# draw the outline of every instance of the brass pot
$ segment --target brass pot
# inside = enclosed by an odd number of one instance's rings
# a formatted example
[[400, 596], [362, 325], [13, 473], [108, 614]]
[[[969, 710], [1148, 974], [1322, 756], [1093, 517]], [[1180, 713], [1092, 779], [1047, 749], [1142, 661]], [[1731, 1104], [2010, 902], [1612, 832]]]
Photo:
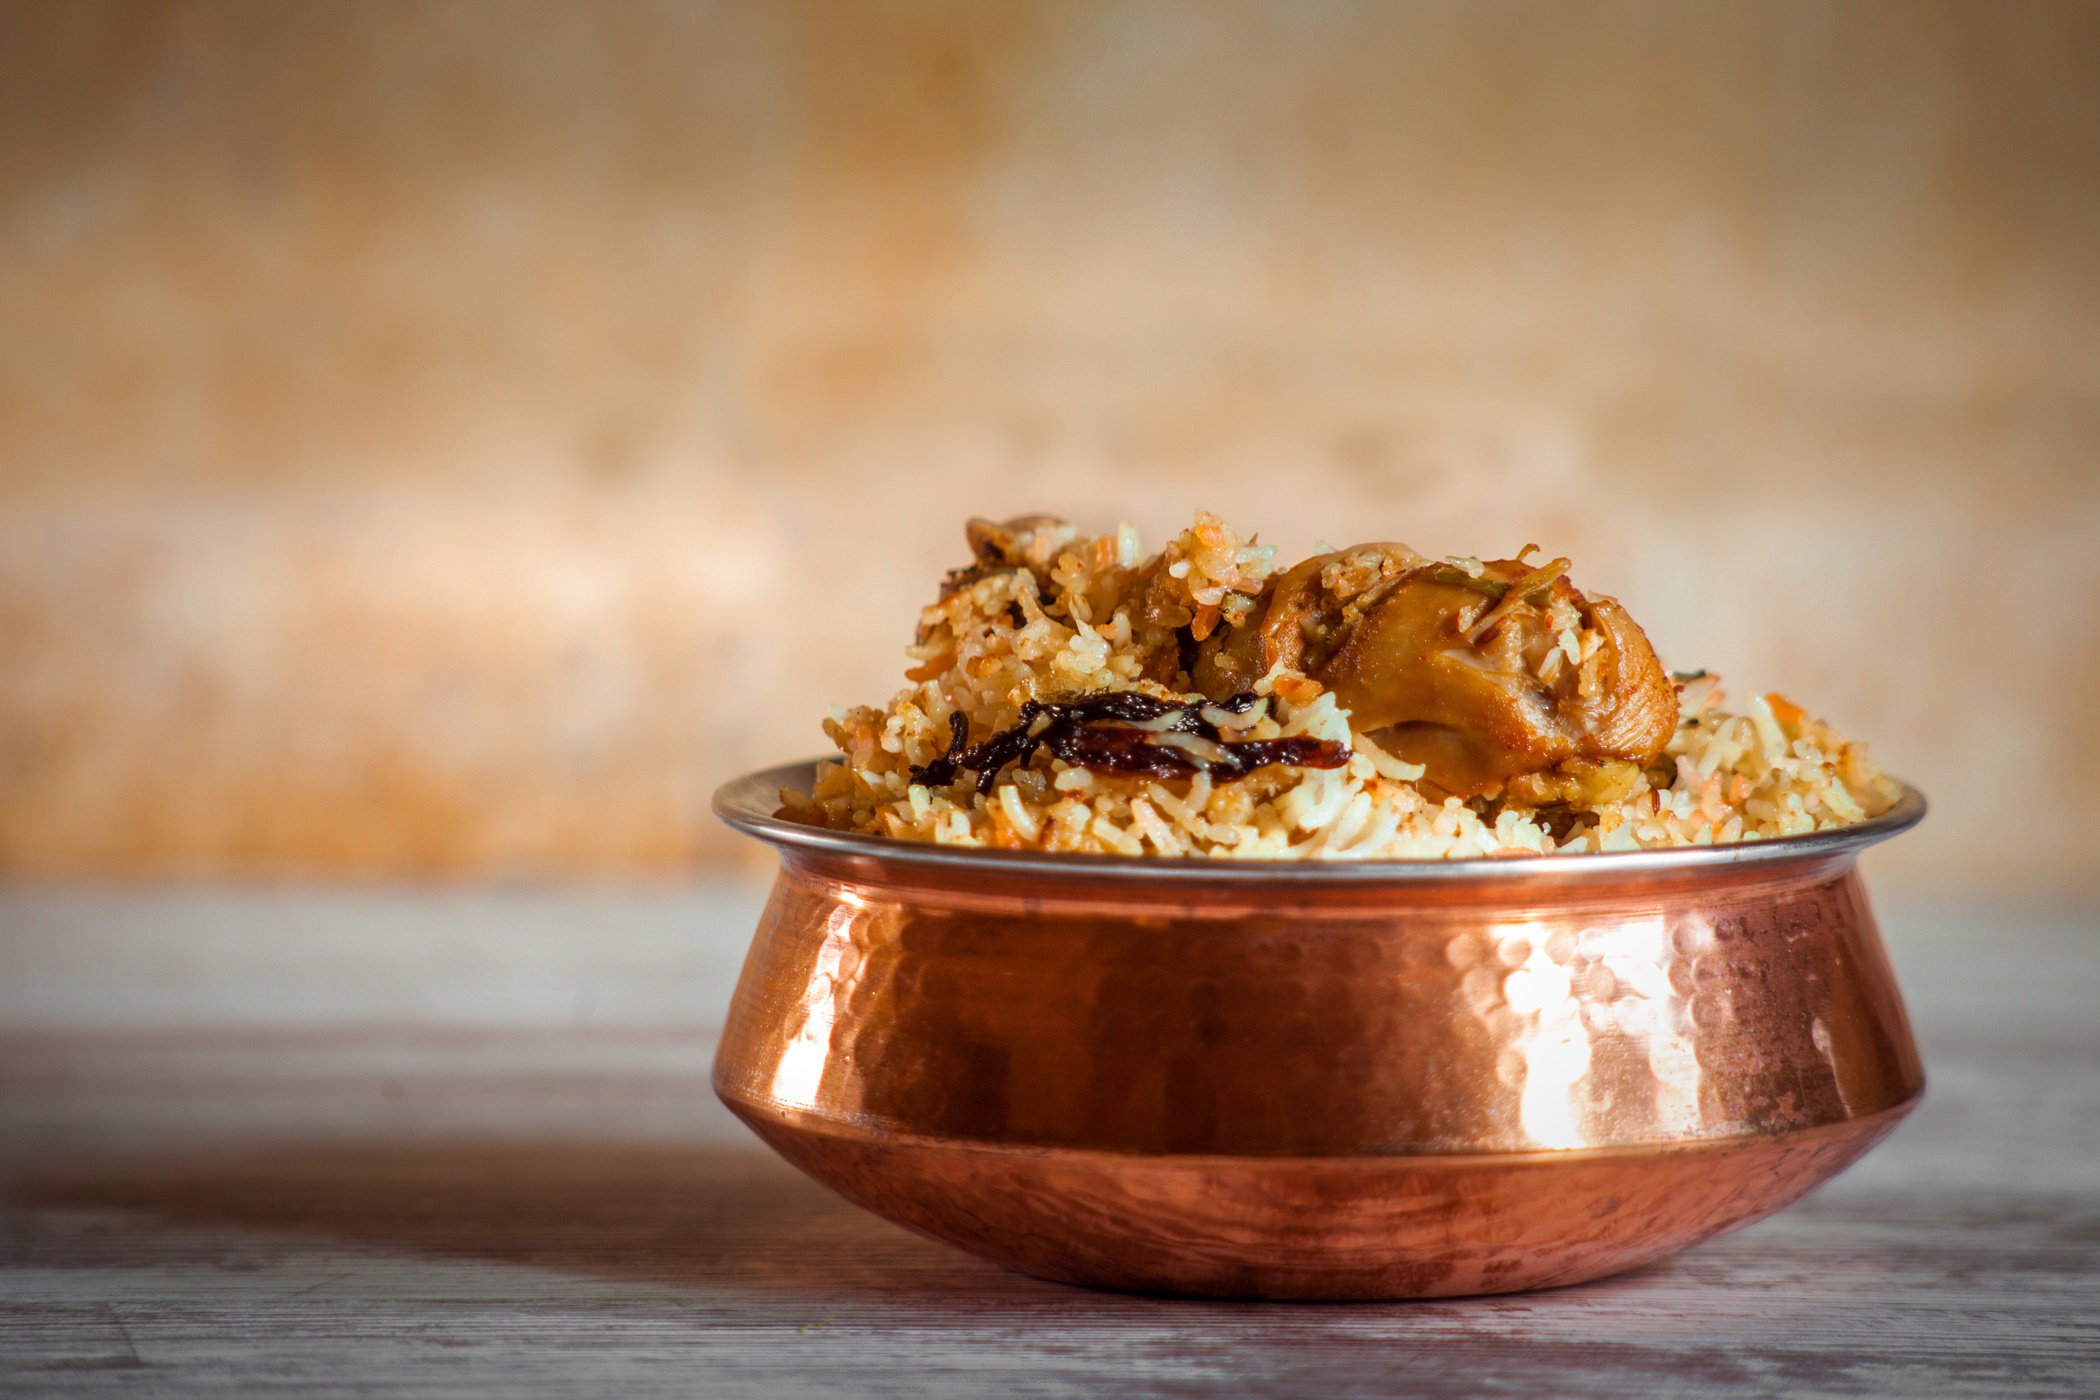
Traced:
[[717, 1094], [771, 1146], [814, 1178], [877, 1214], [1027, 1274], [1107, 1288], [1227, 1297], [1360, 1299], [1494, 1293], [1574, 1283], [1636, 1267], [1782, 1208], [1860, 1157], [1918, 1102], [1921, 1061], [1854, 864], [1858, 851], [1919, 821], [1925, 802], [1913, 789], [1891, 813], [1845, 831], [1716, 848], [1489, 860], [1280, 863], [1067, 856], [957, 849], [824, 831], [773, 817], [780, 787], [809, 783], [804, 763], [749, 775], [717, 793], [719, 815], [779, 849], [782, 867], [741, 976], [714, 1065]]

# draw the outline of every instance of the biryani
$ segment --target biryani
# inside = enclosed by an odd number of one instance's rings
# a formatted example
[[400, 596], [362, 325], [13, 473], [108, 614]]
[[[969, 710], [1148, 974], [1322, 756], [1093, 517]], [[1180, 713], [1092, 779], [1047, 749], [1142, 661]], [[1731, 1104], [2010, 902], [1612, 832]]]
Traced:
[[1488, 857], [1738, 843], [1844, 827], [1887, 811], [1902, 793], [1857, 744], [1777, 693], [1731, 705], [1713, 674], [1666, 671], [1640, 627], [1614, 599], [1576, 587], [1569, 562], [1527, 546], [1508, 559], [1429, 558], [1393, 541], [1328, 551], [1281, 568], [1272, 549], [1202, 513], [1191, 527], [1148, 556], [1131, 526], [1093, 537], [1052, 516], [968, 522], [969, 563], [950, 572], [919, 620], [904, 687], [886, 705], [834, 710], [824, 727], [841, 757], [818, 764], [810, 792], [782, 791], [782, 816], [837, 830], [950, 845], [1142, 856], [1315, 860]]

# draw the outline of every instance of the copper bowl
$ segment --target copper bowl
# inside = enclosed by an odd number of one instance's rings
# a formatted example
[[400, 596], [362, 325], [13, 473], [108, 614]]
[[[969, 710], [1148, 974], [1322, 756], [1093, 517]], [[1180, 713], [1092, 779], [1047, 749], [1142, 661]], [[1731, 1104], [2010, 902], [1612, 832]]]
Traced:
[[874, 1213], [1019, 1271], [1066, 1282], [1148, 1292], [1256, 1298], [1368, 1299], [1494, 1293], [1576, 1283], [1636, 1267], [1782, 1208], [1857, 1159], [1918, 1102], [1921, 1061], [1854, 864], [1857, 852], [1918, 822], [1926, 804], [1912, 788], [1890, 813], [1849, 830], [1726, 847], [1496, 860], [1290, 864], [1069, 856], [956, 849], [829, 832], [774, 818], [779, 788], [809, 783], [809, 763], [736, 779], [715, 797], [726, 822], [779, 848], [782, 867], [737, 987], [713, 1070], [717, 1094], [769, 1144], [812, 1177]]

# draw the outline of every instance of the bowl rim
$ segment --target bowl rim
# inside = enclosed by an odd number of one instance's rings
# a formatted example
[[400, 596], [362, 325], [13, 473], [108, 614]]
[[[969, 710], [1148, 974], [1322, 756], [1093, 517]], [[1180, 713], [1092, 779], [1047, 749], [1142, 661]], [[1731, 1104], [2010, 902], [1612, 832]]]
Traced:
[[754, 770], [723, 783], [713, 794], [712, 811], [728, 826], [787, 853], [807, 852], [893, 866], [1100, 880], [1230, 882], [1404, 883], [1544, 878], [1584, 878], [1851, 857], [1918, 824], [1929, 804], [1919, 789], [1897, 779], [1903, 795], [1889, 811], [1852, 826], [1800, 835], [1717, 845], [1612, 852], [1445, 858], [1318, 860], [1241, 860], [1203, 856], [1127, 856], [949, 846], [826, 829], [778, 817], [778, 792], [785, 787], [808, 792], [817, 764], [838, 760], [820, 757]]

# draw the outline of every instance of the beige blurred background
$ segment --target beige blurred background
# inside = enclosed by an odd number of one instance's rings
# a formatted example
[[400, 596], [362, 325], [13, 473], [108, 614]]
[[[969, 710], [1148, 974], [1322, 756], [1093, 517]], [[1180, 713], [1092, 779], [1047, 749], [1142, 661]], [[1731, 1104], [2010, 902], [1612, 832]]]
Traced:
[[1787, 691], [1855, 731], [1936, 800], [1928, 826], [1878, 860], [1912, 889], [2070, 896], [2100, 891], [2100, 841], [2086, 807], [2100, 771], [2100, 5], [2028, 3], [1326, 3], [105, 4], [0, 2], [0, 870], [18, 876], [620, 877], [676, 875], [743, 858], [705, 812], [711, 786], [739, 769], [817, 750], [823, 706], [888, 694], [918, 605], [961, 550], [961, 517], [1043, 508], [1160, 537], [1204, 505], [1290, 550], [1387, 536], [1431, 552], [1502, 552], [1535, 539], [1628, 603], [1672, 662]]

